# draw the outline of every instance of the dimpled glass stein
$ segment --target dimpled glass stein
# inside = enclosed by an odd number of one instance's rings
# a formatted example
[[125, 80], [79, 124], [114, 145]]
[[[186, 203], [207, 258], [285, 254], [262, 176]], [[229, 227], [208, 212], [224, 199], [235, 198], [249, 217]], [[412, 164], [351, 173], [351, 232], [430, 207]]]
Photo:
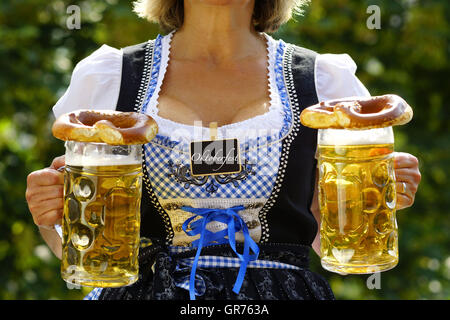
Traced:
[[64, 280], [69, 283], [78, 285], [100, 287], [115, 287], [129, 285], [136, 281], [138, 277], [138, 260], [140, 220], [140, 207], [142, 178], [141, 155], [141, 145], [114, 146], [102, 143], [91, 143], [71, 141], [66, 141], [64, 201], [61, 274]]
[[393, 162], [394, 140], [392, 127], [363, 130], [327, 129], [319, 130], [318, 135], [319, 195], [319, 203], [321, 214], [320, 238], [321, 242], [321, 263], [324, 268], [330, 271], [345, 274], [360, 274], [371, 273], [389, 270], [398, 264], [398, 233], [396, 219], [396, 196], [394, 166]]

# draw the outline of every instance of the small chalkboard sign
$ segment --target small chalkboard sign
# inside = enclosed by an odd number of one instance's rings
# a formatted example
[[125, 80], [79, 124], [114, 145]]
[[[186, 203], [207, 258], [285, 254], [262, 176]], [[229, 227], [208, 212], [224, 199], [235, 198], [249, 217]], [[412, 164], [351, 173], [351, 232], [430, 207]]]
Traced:
[[190, 145], [190, 161], [191, 175], [196, 176], [226, 174], [237, 173], [241, 171], [239, 148], [238, 139], [226, 139], [224, 140], [194, 141]]

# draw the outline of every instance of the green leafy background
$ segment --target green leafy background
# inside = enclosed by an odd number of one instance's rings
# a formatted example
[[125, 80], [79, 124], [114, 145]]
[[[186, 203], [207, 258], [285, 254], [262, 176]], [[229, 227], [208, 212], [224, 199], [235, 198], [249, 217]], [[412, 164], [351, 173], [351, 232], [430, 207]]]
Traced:
[[[407, 125], [395, 128], [396, 150], [412, 153], [419, 158], [422, 180], [414, 206], [398, 213], [400, 262], [395, 269], [381, 274], [381, 289], [369, 289], [366, 284], [368, 276], [342, 276], [323, 271], [317, 257], [312, 255], [312, 269], [324, 275], [329, 281], [338, 299], [450, 299], [449, 211], [450, 205], [449, 170], [450, 166], [449, 111], [444, 108], [450, 100], [449, 71], [450, 2], [446, 0], [403, 0], [390, 1], [312, 0], [302, 17], [296, 17], [272, 36], [324, 53], [348, 53], [358, 64], [357, 75], [373, 95], [395, 93], [404, 97], [414, 108], [414, 119]], [[153, 38], [160, 32], [157, 25], [151, 24], [133, 15], [131, 1], [113, 0], [102, 1], [92, 0], [80, 1], [17, 0], [0, 2], [0, 299], [81, 299], [90, 289], [68, 289], [59, 274], [59, 260], [53, 256], [41, 238], [28, 210], [25, 199], [26, 179], [30, 172], [48, 166], [54, 157], [64, 153], [63, 144], [52, 136], [50, 130], [53, 119], [51, 108], [69, 84], [71, 73], [76, 63], [104, 44], [119, 48]], [[68, 18], [67, 7], [74, 4], [81, 8], [81, 30], [69, 30], [65, 24]], [[365, 23], [370, 15], [367, 11], [368, 5], [378, 5], [381, 9], [381, 29], [370, 30]]]

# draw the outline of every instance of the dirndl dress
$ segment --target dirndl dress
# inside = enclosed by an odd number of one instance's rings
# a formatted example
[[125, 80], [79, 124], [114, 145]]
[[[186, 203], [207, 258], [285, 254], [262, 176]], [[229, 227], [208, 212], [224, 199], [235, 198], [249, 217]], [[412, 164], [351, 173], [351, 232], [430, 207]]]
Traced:
[[120, 64], [121, 76], [116, 110], [142, 112], [150, 115], [158, 122], [159, 131], [156, 137], [142, 148], [143, 156], [144, 185], [141, 206], [141, 245], [139, 255], [139, 278], [133, 285], [117, 288], [96, 288], [84, 299], [138, 299], [175, 300], [198, 299], [237, 300], [334, 299], [333, 292], [325, 279], [309, 269], [309, 255], [318, 227], [310, 208], [314, 192], [316, 165], [317, 130], [301, 126], [299, 116], [303, 109], [318, 102], [317, 87], [317, 53], [307, 49], [275, 39], [263, 32], [267, 41], [268, 79], [271, 104], [268, 113], [243, 121], [217, 128], [217, 139], [238, 139], [241, 170], [236, 173], [215, 175], [193, 176], [189, 169], [189, 146], [192, 141], [209, 140], [209, 128], [189, 126], [171, 121], [158, 115], [158, 97], [170, 57], [170, 45], [173, 33], [140, 44], [124, 48]]

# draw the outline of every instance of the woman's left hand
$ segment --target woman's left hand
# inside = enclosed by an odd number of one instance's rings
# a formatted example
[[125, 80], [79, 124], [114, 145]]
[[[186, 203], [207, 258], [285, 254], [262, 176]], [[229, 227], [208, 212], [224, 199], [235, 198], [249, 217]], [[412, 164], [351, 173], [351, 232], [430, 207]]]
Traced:
[[396, 152], [394, 156], [394, 168], [396, 179], [397, 201], [397, 210], [406, 208], [412, 206], [414, 202], [416, 192], [421, 179], [421, 175], [419, 169], [419, 163], [418, 159], [414, 156], [408, 153]]

